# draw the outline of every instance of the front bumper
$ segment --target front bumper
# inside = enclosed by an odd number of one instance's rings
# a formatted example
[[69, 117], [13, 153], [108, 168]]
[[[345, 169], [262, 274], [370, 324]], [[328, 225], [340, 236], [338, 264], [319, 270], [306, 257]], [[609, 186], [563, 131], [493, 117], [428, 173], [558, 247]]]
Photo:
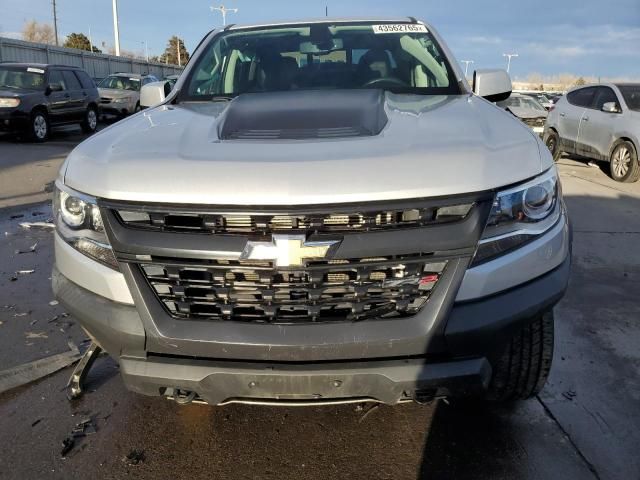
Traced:
[[[282, 346], [277, 360], [242, 358], [202, 358], [183, 355], [179, 350], [173, 355], [147, 352], [147, 335], [140, 315], [134, 306], [112, 302], [73, 283], [54, 267], [53, 286], [56, 296], [69, 312], [76, 316], [87, 331], [120, 363], [124, 381], [130, 390], [147, 395], [169, 395], [173, 389], [196, 392], [201, 399], [210, 404], [221, 404], [235, 401], [260, 402], [275, 400], [286, 403], [301, 403], [343, 402], [352, 399], [371, 400], [391, 404], [411, 399], [444, 396], [465, 396], [480, 392], [487, 387], [491, 374], [491, 362], [513, 334], [527, 322], [554, 306], [562, 297], [567, 287], [570, 269], [570, 256], [560, 266], [528, 283], [490, 297], [453, 304], [443, 330], [431, 338], [431, 342], [440, 345], [439, 353], [408, 356], [398, 349], [383, 358], [310, 361], [284, 361]], [[292, 347], [290, 359], [294, 360], [300, 347]]]
[[7, 132], [21, 131], [27, 129], [29, 125], [29, 114], [20, 110], [17, 108], [12, 108], [8, 109], [0, 109], [0, 131]]

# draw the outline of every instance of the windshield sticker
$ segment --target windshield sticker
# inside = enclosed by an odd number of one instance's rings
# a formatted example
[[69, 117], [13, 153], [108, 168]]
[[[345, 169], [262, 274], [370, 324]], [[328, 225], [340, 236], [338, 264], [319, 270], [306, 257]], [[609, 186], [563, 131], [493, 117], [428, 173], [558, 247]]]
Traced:
[[137, 78], [129, 78], [130, 81], [134, 81], [138, 82], [141, 80]]
[[382, 24], [380, 25], [374, 25], [372, 26], [374, 34], [399, 33], [427, 33], [428, 31], [425, 25], [419, 24]]
[[43, 74], [46, 72], [42, 69], [36, 68], [31, 67], [28, 67], [27, 70], [27, 72], [34, 73]]

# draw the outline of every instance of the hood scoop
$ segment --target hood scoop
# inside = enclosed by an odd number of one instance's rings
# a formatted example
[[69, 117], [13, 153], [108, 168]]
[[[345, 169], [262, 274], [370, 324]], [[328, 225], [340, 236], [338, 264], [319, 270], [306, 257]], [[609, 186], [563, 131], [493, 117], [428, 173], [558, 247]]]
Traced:
[[374, 136], [379, 134], [388, 122], [384, 107], [384, 94], [382, 90], [317, 90], [315, 91], [296, 91], [243, 94], [231, 101], [226, 109], [219, 132], [219, 138], [223, 140], [270, 140], [283, 139], [298, 140]]

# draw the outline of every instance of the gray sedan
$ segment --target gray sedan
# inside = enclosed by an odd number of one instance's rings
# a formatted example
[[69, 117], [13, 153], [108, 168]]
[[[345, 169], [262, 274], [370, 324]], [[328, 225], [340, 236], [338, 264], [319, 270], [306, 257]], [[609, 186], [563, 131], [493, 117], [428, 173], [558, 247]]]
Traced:
[[544, 139], [556, 161], [563, 152], [571, 153], [610, 163], [611, 176], [614, 180], [622, 182], [636, 182], [640, 177], [640, 165], [638, 161], [638, 149], [640, 145], [640, 83], [627, 83], [623, 84], [606, 84], [584, 87], [573, 90], [559, 100], [555, 107], [550, 113], [546, 122]]

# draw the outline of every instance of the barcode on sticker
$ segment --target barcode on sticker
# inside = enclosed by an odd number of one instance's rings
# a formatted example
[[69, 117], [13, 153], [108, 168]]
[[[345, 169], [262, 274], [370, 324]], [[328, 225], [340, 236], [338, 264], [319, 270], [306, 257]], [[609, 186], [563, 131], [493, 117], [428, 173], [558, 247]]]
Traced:
[[380, 25], [373, 25], [372, 27], [375, 34], [396, 33], [427, 33], [428, 31], [425, 25], [419, 24], [382, 24]]
[[27, 72], [34, 73], [43, 74], [46, 72], [42, 69], [36, 68], [31, 67], [28, 67], [27, 70]]

